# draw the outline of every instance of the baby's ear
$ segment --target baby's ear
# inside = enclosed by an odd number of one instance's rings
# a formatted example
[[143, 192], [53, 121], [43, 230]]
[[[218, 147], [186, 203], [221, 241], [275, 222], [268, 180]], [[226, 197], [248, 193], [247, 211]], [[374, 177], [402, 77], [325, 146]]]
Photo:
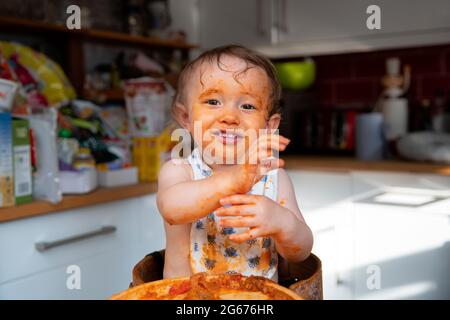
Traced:
[[173, 106], [172, 112], [175, 119], [183, 128], [188, 128], [189, 124], [189, 112], [187, 107], [183, 104], [179, 102], [175, 102]]
[[278, 129], [281, 119], [281, 115], [279, 113], [275, 113], [269, 118], [268, 123], [268, 129]]

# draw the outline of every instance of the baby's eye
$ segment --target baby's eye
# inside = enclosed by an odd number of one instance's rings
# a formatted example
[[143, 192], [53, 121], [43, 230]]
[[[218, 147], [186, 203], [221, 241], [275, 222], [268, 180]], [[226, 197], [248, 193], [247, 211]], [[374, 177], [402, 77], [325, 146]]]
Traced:
[[210, 105], [215, 105], [213, 106], [219, 105], [219, 101], [215, 99], [209, 99], [205, 101], [207, 102], [206, 103]]
[[256, 109], [253, 105], [249, 104], [245, 104], [241, 106], [242, 109], [247, 110], [252, 110]]

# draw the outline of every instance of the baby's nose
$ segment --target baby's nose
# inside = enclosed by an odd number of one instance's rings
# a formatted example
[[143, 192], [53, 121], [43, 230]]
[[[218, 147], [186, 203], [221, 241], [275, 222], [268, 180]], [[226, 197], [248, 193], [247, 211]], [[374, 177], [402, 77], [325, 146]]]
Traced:
[[239, 115], [234, 111], [225, 111], [221, 116], [220, 122], [230, 125], [231, 124], [239, 124]]

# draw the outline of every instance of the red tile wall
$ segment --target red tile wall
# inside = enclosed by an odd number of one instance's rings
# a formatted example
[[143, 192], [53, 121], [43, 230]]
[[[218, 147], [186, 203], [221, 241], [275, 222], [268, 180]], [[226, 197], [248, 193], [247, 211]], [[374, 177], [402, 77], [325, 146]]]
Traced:
[[373, 52], [322, 56], [313, 57], [316, 62], [317, 70], [317, 80], [311, 90], [315, 92], [322, 106], [327, 107], [351, 106], [356, 107], [369, 107], [373, 105], [382, 90], [381, 79], [385, 72], [385, 60], [390, 57], [399, 57], [402, 63], [410, 64], [412, 71], [412, 78], [410, 90], [410, 97], [415, 101], [432, 98], [436, 90], [441, 89], [450, 94], [450, 45], [445, 45]]

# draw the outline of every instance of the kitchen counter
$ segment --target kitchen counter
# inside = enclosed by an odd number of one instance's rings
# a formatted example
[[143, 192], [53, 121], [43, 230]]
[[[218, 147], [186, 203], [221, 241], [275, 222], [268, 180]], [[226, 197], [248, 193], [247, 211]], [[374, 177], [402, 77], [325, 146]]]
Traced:
[[[0, 223], [25, 218], [82, 207], [99, 204], [141, 196], [155, 193], [157, 190], [157, 183], [140, 183], [135, 185], [110, 188], [100, 188], [90, 193], [82, 195], [74, 195], [64, 196], [61, 202], [57, 204], [52, 204], [45, 201], [35, 201], [31, 203], [7, 208], [0, 208]], [[450, 166], [427, 163], [420, 163], [401, 161], [360, 161], [354, 158], [332, 157], [304, 156], [287, 156], [283, 158], [286, 161], [285, 168], [289, 170], [303, 170], [340, 172], [359, 171], [378, 171], [420, 173], [424, 173], [450, 176]]]
[[140, 184], [108, 188], [99, 188], [87, 194], [79, 195], [70, 195], [64, 196], [62, 201], [56, 205], [45, 201], [35, 201], [31, 203], [10, 207], [0, 209], [0, 223], [4, 222], [56, 212], [98, 204], [106, 203], [140, 196], [155, 193], [157, 189], [157, 183], [138, 183]]
[[308, 156], [287, 156], [282, 158], [285, 160], [285, 168], [289, 170], [306, 170], [329, 171], [342, 171], [346, 172], [351, 171], [383, 171], [411, 173], [424, 173], [450, 176], [450, 165], [416, 162], [411, 162], [394, 160], [376, 161], [361, 161], [354, 158], [346, 157], [330, 157]]

